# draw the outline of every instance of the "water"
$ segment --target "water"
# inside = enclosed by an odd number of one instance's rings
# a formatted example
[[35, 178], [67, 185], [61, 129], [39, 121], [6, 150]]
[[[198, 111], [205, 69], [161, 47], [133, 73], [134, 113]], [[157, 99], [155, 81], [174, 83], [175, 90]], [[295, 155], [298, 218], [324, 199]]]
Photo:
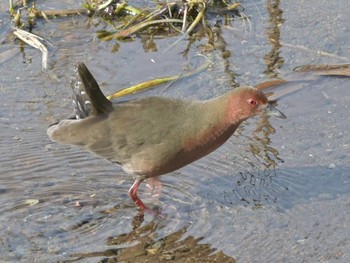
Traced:
[[[302, 89], [278, 100], [278, 108], [288, 116], [287, 120], [257, 117], [246, 122], [226, 144], [214, 153], [176, 172], [160, 177], [163, 184], [162, 195], [158, 201], [151, 197], [143, 183], [138, 194], [148, 204], [158, 204], [162, 209], [161, 216], [140, 215], [126, 192], [134, 181], [117, 166], [77, 148], [51, 143], [45, 132], [50, 124], [72, 113], [70, 81], [73, 76], [74, 65], [80, 60], [86, 63], [106, 94], [148, 79], [182, 73], [188, 60], [179, 54], [186, 46], [186, 41], [165, 54], [160, 53], [176, 40], [171, 38], [155, 40], [158, 52], [145, 51], [141, 40], [120, 43], [118, 52], [110, 53], [116, 42], [101, 42], [95, 38], [95, 32], [99, 27], [90, 26], [97, 21], [81, 16], [53, 19], [50, 23], [39, 20], [34, 32], [48, 39], [54, 46], [50, 48], [49, 69], [42, 72], [40, 52], [27, 46], [21, 51], [19, 41], [13, 39], [6, 11], [0, 13], [1, 32], [0, 54], [11, 49], [11, 56], [0, 64], [0, 151], [0, 252], [4, 262], [105, 262], [108, 258], [112, 263], [127, 260], [134, 262], [174, 261], [179, 262], [276, 262], [350, 262], [349, 220], [350, 216], [349, 136], [350, 102], [349, 78], [324, 77], [304, 85]], [[284, 20], [276, 29], [268, 18], [267, 7], [269, 2], [241, 2], [251, 22], [251, 31], [246, 21], [236, 19], [230, 27], [221, 27], [227, 50], [232, 54], [223, 60], [221, 50], [215, 51], [214, 65], [204, 73], [136, 96], [155, 94], [193, 99], [205, 99], [228, 91], [232, 71], [236, 73], [236, 83], [251, 85], [265, 81], [272, 75], [289, 72], [296, 66], [314, 63], [350, 63], [343, 58], [349, 58], [349, 17], [345, 9], [346, 0], [336, 3], [325, 1], [297, 1], [280, 4]], [[203, 63], [202, 57], [196, 57], [196, 45], [189, 53], [191, 67], [196, 67]], [[278, 33], [280, 29], [281, 48], [268, 41]], [[66, 1], [59, 8], [73, 7], [77, 3]], [[45, 8], [51, 7], [51, 1], [45, 1]], [[1, 3], [1, 10], [7, 9], [6, 3]], [[283, 57], [273, 63], [271, 57]]]

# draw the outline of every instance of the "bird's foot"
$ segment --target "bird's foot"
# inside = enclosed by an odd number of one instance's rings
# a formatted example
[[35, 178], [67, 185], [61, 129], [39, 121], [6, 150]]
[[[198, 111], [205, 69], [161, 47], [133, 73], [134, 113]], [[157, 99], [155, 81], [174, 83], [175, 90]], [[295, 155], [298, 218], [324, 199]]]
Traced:
[[162, 184], [160, 180], [159, 181], [156, 177], [152, 177], [147, 179], [147, 182], [146, 186], [150, 192], [152, 198], [154, 202], [158, 203], [160, 195], [161, 195], [162, 189]]

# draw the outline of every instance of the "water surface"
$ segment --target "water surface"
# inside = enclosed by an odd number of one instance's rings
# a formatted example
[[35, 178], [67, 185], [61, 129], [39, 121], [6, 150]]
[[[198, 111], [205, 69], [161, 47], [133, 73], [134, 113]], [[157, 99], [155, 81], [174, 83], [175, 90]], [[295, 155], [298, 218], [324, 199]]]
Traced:
[[[195, 68], [203, 63], [203, 57], [197, 56], [201, 42], [193, 46], [187, 59], [179, 54], [187, 45], [186, 41], [163, 53], [177, 38], [155, 39], [157, 52], [147, 49], [142, 39], [121, 43], [118, 52], [111, 52], [116, 42], [102, 42], [96, 38], [96, 21], [83, 16], [54, 19], [50, 23], [40, 19], [33, 33], [47, 37], [51, 44], [48, 71], [41, 70], [41, 57], [38, 51], [21, 43], [12, 36], [6, 3], [2, 3], [0, 17], [1, 54], [10, 50], [12, 55], [0, 63], [0, 92], [0, 197], [0, 252], [5, 262], [107, 262], [119, 262], [125, 260], [140, 262], [172, 261], [177, 262], [259, 262], [350, 262], [350, 206], [349, 146], [350, 100], [349, 78], [323, 77], [303, 85], [302, 89], [279, 99], [277, 107], [288, 116], [287, 120], [259, 117], [247, 121], [225, 145], [212, 154], [180, 170], [161, 177], [164, 187], [159, 201], [152, 198], [144, 185], [140, 188], [140, 196], [148, 203], [162, 207], [162, 216], [140, 215], [126, 193], [133, 182], [119, 167], [80, 149], [51, 142], [46, 135], [46, 128], [57, 120], [69, 116], [72, 112], [70, 84], [75, 64], [81, 60], [86, 63], [106, 94], [148, 79], [182, 73], [188, 66]], [[215, 51], [216, 58], [212, 67], [204, 73], [176, 82], [169, 87], [164, 86], [137, 96], [159, 95], [193, 99], [206, 99], [223, 93], [235, 83], [242, 85], [253, 85], [290, 72], [294, 67], [306, 64], [326, 64], [349, 63], [350, 53], [349, 29], [350, 18], [346, 8], [348, 1], [288, 1], [274, 5], [269, 1], [254, 1], [241, 2], [251, 22], [236, 18], [230, 26], [221, 26], [222, 36], [230, 55], [223, 60], [222, 50]], [[55, 0], [37, 4], [39, 8], [66, 8], [77, 7], [76, 1], [66, 1], [58, 6]], [[215, 23], [219, 18], [211, 17], [210, 22]]]

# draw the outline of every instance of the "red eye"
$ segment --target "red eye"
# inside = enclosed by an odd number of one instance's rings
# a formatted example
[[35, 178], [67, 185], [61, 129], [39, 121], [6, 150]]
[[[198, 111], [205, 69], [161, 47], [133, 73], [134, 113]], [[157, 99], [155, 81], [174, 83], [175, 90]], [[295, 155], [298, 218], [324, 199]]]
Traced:
[[253, 107], [257, 105], [258, 103], [255, 99], [251, 98], [246, 101]]

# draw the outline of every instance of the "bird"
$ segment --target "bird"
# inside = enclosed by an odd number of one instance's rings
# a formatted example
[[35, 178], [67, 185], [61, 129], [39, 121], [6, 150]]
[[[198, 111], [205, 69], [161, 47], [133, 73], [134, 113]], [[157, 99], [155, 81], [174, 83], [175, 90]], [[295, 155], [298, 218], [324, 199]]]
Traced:
[[199, 100], [195, 101], [157, 96], [139, 98], [121, 102], [113, 102], [105, 97], [97, 82], [83, 62], [77, 64], [77, 74], [80, 79], [80, 90], [75, 93], [75, 117], [64, 119], [50, 126], [47, 131], [49, 138], [55, 142], [83, 147], [87, 150], [113, 163], [120, 165], [123, 170], [136, 178], [129, 191], [129, 195], [135, 204], [141, 211], [149, 209], [137, 195], [138, 187], [145, 179], [152, 178], [175, 171], [209, 154], [225, 143], [231, 136], [242, 122], [253, 116], [264, 113], [286, 119], [285, 115], [270, 104], [262, 91], [252, 86], [245, 86], [234, 88], [220, 96], [206, 100]]

